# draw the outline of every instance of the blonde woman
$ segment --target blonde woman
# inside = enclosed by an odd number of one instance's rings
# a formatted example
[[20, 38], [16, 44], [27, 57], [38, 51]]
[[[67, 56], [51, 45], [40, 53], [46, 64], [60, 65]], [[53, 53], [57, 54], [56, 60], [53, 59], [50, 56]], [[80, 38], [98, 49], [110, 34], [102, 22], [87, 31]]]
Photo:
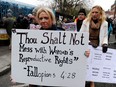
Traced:
[[[56, 25], [56, 19], [54, 14], [52, 10], [53, 9], [50, 9], [46, 7], [42, 7], [38, 9], [36, 14], [36, 18], [38, 23], [41, 27], [40, 30], [65, 30], [61, 28], [57, 28]], [[33, 85], [29, 85], [29, 87], [51, 87], [49, 86], [41, 86]]]
[[[108, 23], [106, 21], [105, 13], [101, 6], [100, 6], [97, 5], [93, 7], [89, 13], [86, 19], [84, 20], [80, 30], [80, 32], [89, 32], [89, 44], [93, 46], [95, 48], [98, 46], [102, 46], [103, 48], [103, 52], [106, 52], [107, 51], [108, 37]], [[91, 81], [91, 83], [90, 81], [88, 86], [85, 87], [95, 87], [94, 82]], [[88, 49], [88, 53], [90, 53], [90, 52]]]

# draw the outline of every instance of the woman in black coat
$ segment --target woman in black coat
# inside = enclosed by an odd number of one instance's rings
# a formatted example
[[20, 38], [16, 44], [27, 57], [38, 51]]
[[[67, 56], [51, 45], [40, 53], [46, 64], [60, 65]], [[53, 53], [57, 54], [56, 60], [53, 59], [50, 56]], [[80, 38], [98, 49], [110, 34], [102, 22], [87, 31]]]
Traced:
[[[36, 14], [37, 21], [40, 26], [41, 26], [40, 30], [64, 30], [64, 29], [56, 27], [56, 21], [55, 16], [52, 10], [48, 8], [39, 8]], [[29, 85], [29, 87], [50, 87], [48, 86], [41, 86], [33, 85]]]

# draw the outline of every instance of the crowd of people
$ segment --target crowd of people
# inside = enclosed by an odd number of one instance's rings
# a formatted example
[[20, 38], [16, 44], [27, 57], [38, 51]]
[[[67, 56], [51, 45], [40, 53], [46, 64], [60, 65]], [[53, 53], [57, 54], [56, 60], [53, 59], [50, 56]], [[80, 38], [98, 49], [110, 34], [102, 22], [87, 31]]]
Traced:
[[[78, 13], [77, 14], [77, 19], [76, 17], [73, 21], [69, 21], [65, 18], [62, 18], [64, 19], [60, 21], [64, 23], [73, 22], [75, 22], [77, 27], [77, 32], [89, 32], [89, 45], [92, 45], [92, 47], [97, 48], [99, 46], [101, 46], [103, 50], [104, 53], [107, 52], [108, 42], [108, 36], [108, 32], [115, 34], [115, 39], [116, 37], [116, 18], [113, 19], [115, 20], [110, 20], [110, 22], [108, 18], [106, 21], [106, 16], [104, 11], [101, 6], [96, 5], [96, 6], [93, 7], [88, 14], [86, 13], [85, 9], [80, 9]], [[3, 18], [3, 20], [4, 26], [9, 36], [9, 37], [11, 41], [11, 32], [12, 28], [21, 29], [28, 29], [30, 28], [30, 24], [39, 25], [41, 26], [37, 29], [44, 30], [57, 30], [64, 31], [66, 30], [62, 28], [62, 24], [59, 26], [57, 22], [59, 20], [56, 20], [55, 15], [51, 9], [45, 7], [41, 7], [40, 9], [39, 7], [36, 13], [37, 14], [30, 14], [26, 16], [23, 16], [21, 13], [15, 22], [12, 18], [12, 15], [10, 14], [8, 14], [6, 18]], [[89, 82], [86, 82], [86, 87], [95, 87], [95, 85], [93, 81]], [[89, 49], [85, 52], [85, 56], [87, 56], [87, 58], [90, 54], [90, 50]], [[41, 86], [33, 85], [29, 85], [29, 87], [39, 87]], [[109, 28], [111, 25], [112, 29], [111, 28], [109, 32]], [[11, 49], [11, 44], [9, 46]], [[47, 87], [49, 86], [44, 86]]]
[[[32, 28], [38, 29], [41, 27], [39, 26], [38, 25], [35, 13], [33, 14], [34, 13], [26, 15], [20, 14], [19, 15], [17, 18], [13, 17], [14, 16], [10, 13], [9, 13], [4, 17], [3, 16], [2, 20], [0, 20], [0, 26], [1, 28], [5, 28], [9, 36], [9, 40], [11, 37], [11, 30], [12, 28], [21, 29], [31, 29], [29, 28], [33, 29]], [[63, 28], [62, 25], [64, 23], [68, 23], [72, 22], [76, 23], [77, 31], [79, 32], [84, 19], [86, 19], [87, 14], [86, 10], [82, 8], [82, 9], [79, 10], [79, 12], [77, 12], [77, 17], [74, 19], [70, 19], [65, 17], [59, 18], [56, 17], [56, 23], [55, 25], [60, 28], [60, 27]], [[111, 33], [115, 35], [115, 40], [116, 38], [116, 18], [112, 19], [108, 17], [106, 17], [106, 21], [108, 22], [108, 38], [109, 40], [110, 36]], [[9, 47], [10, 48], [11, 48], [10, 44]]]

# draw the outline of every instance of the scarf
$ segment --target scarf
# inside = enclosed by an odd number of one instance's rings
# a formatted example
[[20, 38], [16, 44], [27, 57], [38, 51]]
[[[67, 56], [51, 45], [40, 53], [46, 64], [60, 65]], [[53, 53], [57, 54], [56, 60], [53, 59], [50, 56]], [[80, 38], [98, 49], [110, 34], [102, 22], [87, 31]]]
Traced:
[[97, 21], [90, 21], [89, 32], [89, 38], [90, 42], [96, 46], [100, 45], [99, 44], [99, 36], [100, 30], [101, 22]]

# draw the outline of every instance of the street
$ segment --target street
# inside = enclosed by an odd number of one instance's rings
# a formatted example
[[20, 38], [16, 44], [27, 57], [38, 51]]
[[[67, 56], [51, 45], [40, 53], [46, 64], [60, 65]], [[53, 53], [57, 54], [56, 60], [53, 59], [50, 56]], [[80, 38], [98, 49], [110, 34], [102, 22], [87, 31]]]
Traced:
[[0, 87], [10, 87], [11, 86], [10, 77], [10, 71], [4, 75], [0, 77]]

